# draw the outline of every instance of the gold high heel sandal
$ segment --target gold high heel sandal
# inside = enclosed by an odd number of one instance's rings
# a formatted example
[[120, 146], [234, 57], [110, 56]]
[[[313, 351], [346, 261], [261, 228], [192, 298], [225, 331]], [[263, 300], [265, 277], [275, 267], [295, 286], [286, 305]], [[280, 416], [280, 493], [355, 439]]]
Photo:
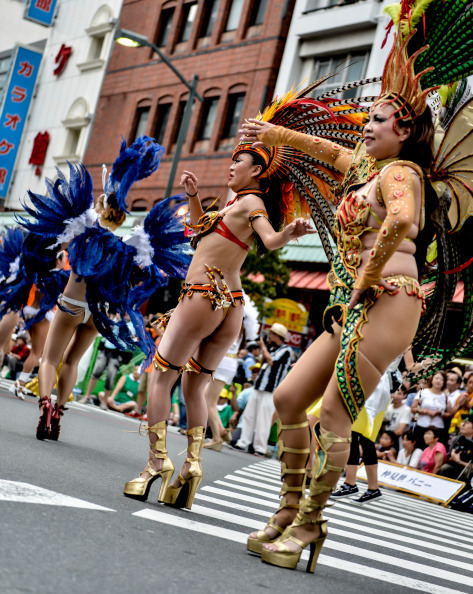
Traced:
[[[317, 447], [313, 477], [310, 484], [309, 496], [302, 504], [294, 521], [277, 540], [272, 543], [278, 549], [275, 551], [262, 548], [262, 561], [274, 565], [285, 568], [295, 569], [300, 559], [303, 550], [308, 546], [310, 547], [310, 554], [306, 572], [314, 573], [321, 549], [328, 533], [325, 519], [321, 515], [315, 519], [308, 515], [317, 510], [323, 511], [328, 495], [322, 503], [314, 499], [325, 493], [330, 494], [333, 490], [339, 477], [332, 477], [333, 486], [319, 479], [329, 472], [341, 474], [345, 468], [333, 466], [333, 460], [328, 458], [328, 452], [335, 443], [350, 443], [352, 438], [341, 438], [331, 431], [322, 433], [318, 424], [314, 431]], [[307, 543], [297, 538], [295, 528], [309, 525], [320, 526], [320, 534], [315, 538]], [[294, 543], [300, 550], [294, 551], [285, 543]], [[334, 452], [334, 454], [346, 454], [346, 450]]]
[[177, 508], [182, 508], [191, 509], [195, 494], [202, 480], [203, 476], [201, 461], [202, 461], [201, 454], [204, 443], [205, 431], [205, 427], [200, 426], [189, 429], [185, 435], [192, 437], [192, 441], [187, 448], [187, 461], [191, 464], [185, 479], [180, 472], [178, 476], [179, 486], [169, 485], [163, 494], [160, 493], [159, 501]]
[[[301, 429], [309, 426], [308, 420], [302, 423], [290, 425], [282, 425], [278, 419], [278, 440], [277, 444], [278, 452], [278, 458], [281, 462], [281, 473], [282, 487], [279, 495], [282, 497], [279, 508], [276, 512], [270, 519], [264, 529], [257, 532], [255, 537], [249, 536], [247, 542], [247, 550], [262, 555], [263, 544], [272, 542], [279, 538], [283, 533], [285, 528], [278, 526], [275, 522], [277, 514], [283, 509], [295, 509], [299, 510], [301, 504], [304, 500], [305, 494], [305, 468], [310, 449], [297, 449], [285, 447], [283, 438], [281, 438], [282, 431], [286, 430]], [[282, 459], [284, 452], [292, 454], [306, 455], [306, 460], [302, 468], [289, 468]], [[302, 482], [300, 486], [289, 486], [284, 480], [285, 476], [298, 474], [302, 475]], [[285, 496], [289, 492], [301, 493], [297, 504], [289, 504]], [[268, 528], [274, 529], [277, 533], [273, 538], [268, 537], [265, 531]]]
[[[160, 476], [162, 481], [158, 499], [163, 495], [169, 484], [174, 471], [174, 466], [167, 454], [166, 446], [167, 424], [165, 420], [152, 426], [144, 427], [145, 433], [139, 433], [143, 435], [154, 433], [157, 437], [156, 443], [150, 443], [150, 460], [154, 458], [163, 460], [163, 466], [161, 470], [157, 471], [153, 469], [149, 461], [140, 476], [126, 483], [124, 490], [124, 495], [128, 497], [143, 501], [147, 500], [152, 483]], [[151, 475], [148, 479], [141, 477], [145, 472]]]

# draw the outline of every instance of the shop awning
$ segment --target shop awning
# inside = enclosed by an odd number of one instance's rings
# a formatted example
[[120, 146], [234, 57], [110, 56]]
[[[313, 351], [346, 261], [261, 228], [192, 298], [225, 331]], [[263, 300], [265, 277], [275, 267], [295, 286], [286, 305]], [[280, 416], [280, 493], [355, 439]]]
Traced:
[[[318, 271], [292, 270], [290, 273], [289, 288], [294, 288], [316, 290], [328, 290], [328, 286], [326, 282], [327, 272]], [[264, 277], [262, 274], [259, 273], [255, 275], [250, 273], [249, 277], [251, 281], [259, 283], [264, 281]]]

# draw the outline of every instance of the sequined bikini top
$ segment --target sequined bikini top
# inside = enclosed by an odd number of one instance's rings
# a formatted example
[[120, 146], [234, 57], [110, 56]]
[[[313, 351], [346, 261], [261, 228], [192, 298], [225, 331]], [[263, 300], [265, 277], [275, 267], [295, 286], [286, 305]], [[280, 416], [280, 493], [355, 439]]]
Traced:
[[[224, 215], [216, 211], [211, 211], [202, 215], [199, 219], [197, 225], [186, 225], [195, 232], [190, 242], [191, 247], [195, 249], [202, 238], [214, 232], [231, 241], [246, 251], [251, 248], [243, 242], [227, 227], [223, 221]], [[240, 198], [249, 194], [253, 194], [262, 196], [265, 193], [256, 189], [244, 189], [236, 193], [236, 198], [229, 202], [226, 206], [230, 206]]]

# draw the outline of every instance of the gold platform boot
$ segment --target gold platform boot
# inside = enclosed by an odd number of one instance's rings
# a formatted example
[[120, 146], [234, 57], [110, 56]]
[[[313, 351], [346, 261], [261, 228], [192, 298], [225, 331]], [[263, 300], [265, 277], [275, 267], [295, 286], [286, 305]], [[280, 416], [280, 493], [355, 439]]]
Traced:
[[[174, 466], [167, 454], [166, 446], [167, 426], [166, 420], [151, 426], [145, 427], [144, 430], [150, 436], [154, 434], [157, 438], [153, 444], [150, 437], [150, 447], [149, 460], [147, 465], [138, 478], [133, 479], [125, 484], [124, 493], [125, 496], [143, 501], [147, 500], [152, 483], [160, 476], [162, 481], [158, 499], [162, 499], [161, 498], [169, 484], [174, 471]], [[149, 462], [154, 459], [163, 459], [163, 465], [160, 471], [156, 471]], [[147, 472], [150, 476], [146, 480], [142, 475]]]
[[183, 508], [191, 509], [195, 494], [202, 480], [203, 475], [201, 463], [202, 460], [201, 455], [204, 442], [206, 428], [202, 426], [190, 428], [185, 434], [190, 438], [188, 445], [186, 462], [190, 465], [185, 479], [180, 472], [178, 476], [179, 486], [169, 485], [165, 491], [161, 491], [159, 501], [177, 508]]
[[[278, 452], [278, 458], [281, 462], [281, 473], [282, 487], [279, 495], [282, 497], [279, 508], [269, 521], [264, 529], [257, 532], [253, 537], [250, 535], [247, 541], [247, 550], [258, 554], [262, 554], [262, 545], [273, 541], [280, 537], [286, 528], [276, 524], [276, 517], [282, 509], [294, 509], [299, 510], [301, 504], [304, 500], [305, 494], [305, 480], [306, 466], [310, 452], [310, 448], [297, 449], [286, 446], [282, 432], [285, 431], [304, 429], [309, 427], [308, 421], [297, 424], [289, 425], [282, 425], [278, 419], [278, 440], [277, 444]], [[284, 453], [300, 456], [299, 465], [295, 467], [294, 461], [290, 466], [283, 459]], [[291, 492], [299, 494], [298, 503], [287, 503], [286, 494]], [[300, 477], [300, 480], [292, 481], [298, 483], [295, 485], [288, 485], [287, 478], [291, 476]], [[278, 532], [273, 538], [268, 537], [265, 531], [268, 527]]]
[[[335, 487], [344, 467], [333, 464], [342, 462], [345, 466], [348, 456], [349, 448], [332, 450], [333, 444], [347, 444], [351, 443], [351, 438], [342, 438], [331, 432], [323, 430], [318, 423], [314, 431], [317, 447], [312, 479], [310, 485], [308, 498], [301, 504], [300, 509], [294, 521], [273, 544], [278, 550], [262, 549], [262, 560], [267, 563], [281, 567], [295, 569], [300, 559], [302, 551], [308, 546], [310, 547], [310, 554], [306, 572], [313, 573], [324, 541], [327, 536], [327, 520], [323, 519], [321, 513], [330, 494]], [[297, 532], [297, 527], [307, 527], [311, 525], [320, 526], [319, 535], [311, 541], [305, 542], [295, 536]], [[328, 458], [328, 451], [332, 449], [331, 458]], [[313, 513], [321, 511], [314, 517]], [[294, 546], [287, 546], [290, 542]]]

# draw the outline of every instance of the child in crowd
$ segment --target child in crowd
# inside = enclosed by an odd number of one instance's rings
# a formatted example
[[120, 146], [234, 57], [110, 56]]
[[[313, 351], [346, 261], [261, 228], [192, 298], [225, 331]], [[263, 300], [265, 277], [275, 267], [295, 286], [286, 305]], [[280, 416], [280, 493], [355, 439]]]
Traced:
[[387, 430], [381, 434], [377, 448], [377, 456], [378, 460], [396, 462], [397, 455], [398, 451], [398, 438], [394, 432]]
[[403, 433], [402, 438], [402, 447], [398, 455], [396, 462], [403, 465], [416, 469], [420, 468], [421, 457], [423, 453], [422, 449], [416, 447], [416, 438], [414, 433], [411, 429]]

